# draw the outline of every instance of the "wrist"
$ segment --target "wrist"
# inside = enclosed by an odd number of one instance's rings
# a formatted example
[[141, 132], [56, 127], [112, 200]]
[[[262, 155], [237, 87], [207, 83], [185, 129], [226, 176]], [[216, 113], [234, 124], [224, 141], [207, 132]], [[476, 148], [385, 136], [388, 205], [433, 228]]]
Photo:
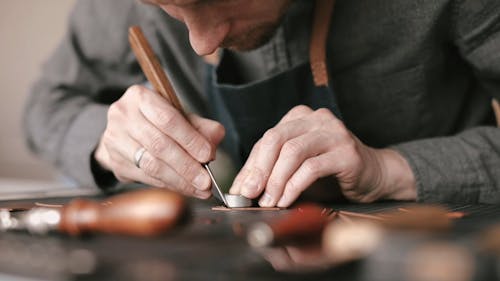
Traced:
[[382, 173], [382, 184], [383, 194], [381, 199], [402, 200], [409, 201], [416, 200], [417, 195], [415, 178], [412, 170], [406, 159], [398, 152], [392, 149], [379, 149], [380, 157], [380, 161]]

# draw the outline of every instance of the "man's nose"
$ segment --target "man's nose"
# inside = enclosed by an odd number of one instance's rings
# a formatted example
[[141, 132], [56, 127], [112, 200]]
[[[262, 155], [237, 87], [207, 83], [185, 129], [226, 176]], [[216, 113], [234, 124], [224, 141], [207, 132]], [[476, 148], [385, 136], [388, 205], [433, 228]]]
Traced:
[[199, 18], [191, 18], [185, 19], [185, 23], [189, 31], [189, 39], [192, 47], [197, 54], [201, 56], [210, 54], [214, 52], [221, 44], [229, 32], [230, 28], [230, 22], [220, 22], [206, 21], [202, 20], [198, 17]]

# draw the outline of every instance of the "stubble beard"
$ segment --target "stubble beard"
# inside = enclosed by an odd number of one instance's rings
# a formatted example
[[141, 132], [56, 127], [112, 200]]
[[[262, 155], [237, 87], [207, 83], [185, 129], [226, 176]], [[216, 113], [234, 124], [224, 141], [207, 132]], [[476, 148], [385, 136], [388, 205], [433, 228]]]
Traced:
[[225, 48], [236, 51], [249, 51], [260, 47], [270, 41], [284, 20], [286, 12], [290, 4], [290, 1], [287, 1], [280, 9], [278, 12], [278, 18], [274, 21], [267, 21], [250, 28], [246, 31], [238, 35], [228, 37], [224, 39], [220, 47]]
[[274, 23], [265, 23], [258, 26], [252, 28], [248, 31], [244, 32], [240, 35], [225, 38], [221, 45], [222, 48], [226, 48], [235, 51], [249, 51], [260, 47], [270, 41], [272, 37], [273, 37], [281, 22], [281, 20]]

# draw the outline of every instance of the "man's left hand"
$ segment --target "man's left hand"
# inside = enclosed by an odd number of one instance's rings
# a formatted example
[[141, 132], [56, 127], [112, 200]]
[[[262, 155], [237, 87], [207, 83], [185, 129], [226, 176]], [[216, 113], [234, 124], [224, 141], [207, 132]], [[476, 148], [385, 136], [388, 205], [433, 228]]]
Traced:
[[340, 187], [342, 192], [348, 199], [358, 202], [370, 202], [380, 199], [415, 200], [416, 196], [415, 180], [412, 171], [407, 162], [397, 151], [390, 149], [376, 149], [366, 146], [347, 129], [341, 120], [337, 118], [327, 109], [319, 109], [314, 111], [306, 106], [297, 106], [288, 112], [276, 126], [267, 131], [261, 139], [254, 146], [245, 165], [237, 176], [230, 190], [231, 194], [239, 194], [252, 199], [260, 196], [259, 205], [263, 207], [287, 207], [293, 203], [303, 191], [320, 178], [328, 176], [334, 177]]

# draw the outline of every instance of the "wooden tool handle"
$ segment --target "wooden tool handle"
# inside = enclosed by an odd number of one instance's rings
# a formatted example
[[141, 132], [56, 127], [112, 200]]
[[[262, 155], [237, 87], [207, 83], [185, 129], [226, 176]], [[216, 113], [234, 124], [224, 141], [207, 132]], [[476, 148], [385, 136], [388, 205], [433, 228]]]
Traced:
[[288, 214], [277, 220], [266, 223], [258, 223], [251, 226], [247, 233], [247, 239], [250, 245], [257, 248], [288, 243], [299, 244], [319, 239], [328, 221], [328, 217], [324, 213], [324, 208], [313, 204], [306, 204], [294, 209]]
[[113, 234], [121, 234], [139, 236], [150, 236], [162, 234], [175, 226], [186, 213], [187, 209], [184, 198], [179, 194], [163, 189], [145, 189], [143, 190], [135, 191], [122, 194], [111, 197], [103, 202], [94, 202], [89, 200], [79, 199], [73, 200], [61, 209], [61, 221], [59, 225], [59, 230], [70, 235], [78, 235], [84, 233], [90, 233], [97, 232]]
[[497, 122], [497, 126], [500, 127], [500, 104], [497, 99], [492, 99], [492, 105], [496, 119]]
[[449, 213], [446, 208], [440, 206], [424, 205], [417, 205], [409, 207], [401, 208], [398, 210], [386, 212], [379, 214], [386, 219], [377, 222], [386, 228], [391, 230], [408, 231], [431, 232], [440, 232], [449, 230], [452, 225], [452, 219], [448, 216]]
[[[423, 205], [404, 208], [394, 211], [385, 212], [376, 214], [383, 219], [368, 219], [360, 217], [356, 217], [351, 221], [334, 221], [325, 228], [322, 245], [323, 251], [331, 262], [338, 263], [360, 259], [370, 254], [383, 243], [388, 243], [386, 239], [390, 239], [391, 235], [403, 235], [400, 233], [418, 233], [420, 238], [425, 233], [440, 233], [450, 229], [452, 225], [446, 209], [438, 206], [427, 206]], [[410, 239], [415, 236], [409, 235]]]
[[179, 100], [172, 86], [151, 47], [140, 27], [136, 26], [129, 27], [129, 41], [133, 51], [146, 77], [156, 91], [166, 99], [178, 110], [185, 115], [185, 113]]

